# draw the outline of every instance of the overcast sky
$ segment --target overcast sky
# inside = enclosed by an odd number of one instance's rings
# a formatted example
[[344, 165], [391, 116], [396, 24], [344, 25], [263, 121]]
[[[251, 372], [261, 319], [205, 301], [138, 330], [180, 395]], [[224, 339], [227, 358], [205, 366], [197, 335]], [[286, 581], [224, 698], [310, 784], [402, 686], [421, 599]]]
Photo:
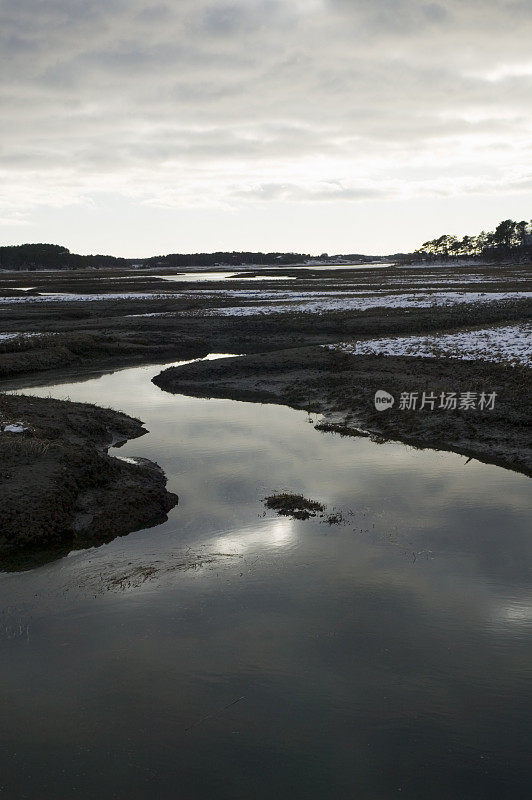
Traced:
[[385, 253], [411, 249], [441, 232], [462, 234], [492, 227], [502, 218], [532, 218], [532, 0], [232, 0], [161, 0], [0, 0], [1, 71], [0, 243], [57, 242], [79, 252], [106, 252], [127, 256], [182, 251], [233, 249]]

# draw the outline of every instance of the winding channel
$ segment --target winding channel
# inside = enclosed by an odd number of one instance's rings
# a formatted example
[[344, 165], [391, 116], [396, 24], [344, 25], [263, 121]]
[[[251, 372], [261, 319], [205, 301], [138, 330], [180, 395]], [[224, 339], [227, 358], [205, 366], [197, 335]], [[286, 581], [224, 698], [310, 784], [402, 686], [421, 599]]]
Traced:
[[[164, 365], [127, 369], [82, 381], [25, 389], [28, 393], [107, 405], [142, 419], [150, 433], [112, 452], [121, 457], [145, 457], [159, 462], [180, 501], [165, 523], [26, 572], [0, 575], [0, 677], [3, 695], [4, 765], [0, 781], [8, 797], [121, 797], [280, 798], [415, 797], [436, 799], [526, 796], [531, 665], [530, 484], [525, 476], [451, 454], [316, 432], [307, 413], [277, 406], [165, 394], [150, 382]], [[342, 524], [330, 526], [321, 520], [295, 521], [264, 512], [263, 497], [282, 489], [322, 501], [340, 514]]]

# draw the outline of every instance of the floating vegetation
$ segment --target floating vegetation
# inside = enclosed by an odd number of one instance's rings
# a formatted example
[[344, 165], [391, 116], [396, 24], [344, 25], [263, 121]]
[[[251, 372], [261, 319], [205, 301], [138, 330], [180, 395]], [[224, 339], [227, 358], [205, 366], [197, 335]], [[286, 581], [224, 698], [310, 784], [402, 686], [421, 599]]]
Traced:
[[317, 516], [318, 513], [323, 513], [326, 507], [319, 502], [305, 498], [301, 495], [286, 493], [281, 493], [268, 496], [264, 501], [267, 508], [277, 511], [278, 514], [302, 520]]

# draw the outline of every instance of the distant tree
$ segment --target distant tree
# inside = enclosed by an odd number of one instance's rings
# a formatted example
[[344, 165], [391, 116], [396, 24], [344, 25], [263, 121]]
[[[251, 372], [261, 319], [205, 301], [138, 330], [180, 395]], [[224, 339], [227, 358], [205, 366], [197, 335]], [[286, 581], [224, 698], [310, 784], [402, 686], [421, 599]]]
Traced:
[[516, 243], [517, 235], [517, 225], [513, 220], [509, 219], [501, 222], [496, 228], [493, 234], [493, 239], [492, 239], [494, 246], [509, 249]]
[[481, 231], [479, 235], [475, 239], [475, 244], [474, 251], [476, 255], [480, 255], [485, 250], [488, 245], [488, 239], [489, 235], [486, 231]]
[[516, 231], [518, 242], [518, 246], [522, 247], [526, 245], [526, 239], [528, 231], [528, 223], [523, 220], [516, 224]]
[[461, 240], [454, 236], [446, 234], [424, 243], [416, 252], [420, 257], [447, 258], [452, 258], [460, 256], [480, 256], [496, 260], [519, 253], [520, 249], [528, 252], [531, 246], [532, 222], [521, 221], [517, 222], [510, 219], [501, 221], [493, 232], [483, 231], [476, 236], [465, 235]]

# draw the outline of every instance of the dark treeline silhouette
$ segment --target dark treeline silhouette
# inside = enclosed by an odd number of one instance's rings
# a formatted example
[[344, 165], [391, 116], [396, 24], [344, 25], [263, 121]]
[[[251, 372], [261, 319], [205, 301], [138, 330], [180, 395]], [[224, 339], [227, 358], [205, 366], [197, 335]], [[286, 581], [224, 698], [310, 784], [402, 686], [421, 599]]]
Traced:
[[178, 254], [170, 254], [163, 256], [157, 256], [142, 260], [142, 264], [175, 267], [204, 266], [225, 266], [295, 264], [310, 259], [310, 255], [306, 254], [273, 252], [269, 253], [255, 252], [225, 252], [221, 251], [212, 253]]
[[488, 232], [483, 231], [476, 236], [465, 236], [461, 239], [452, 235], [443, 235], [430, 241], [425, 242], [416, 252], [419, 257], [452, 259], [458, 257], [471, 257], [476, 256], [495, 261], [532, 255], [532, 222], [523, 221], [517, 222], [509, 219], [500, 222], [494, 231]]
[[0, 270], [63, 270], [140, 267], [153, 268], [229, 267], [246, 266], [289, 266], [303, 263], [317, 257], [321, 263], [333, 262], [360, 263], [385, 259], [397, 261], [418, 261], [464, 257], [480, 257], [494, 261], [527, 257], [532, 259], [532, 222], [505, 220], [493, 232], [482, 232], [476, 236], [465, 236], [461, 239], [451, 235], [444, 235], [425, 243], [412, 254], [396, 254], [392, 256], [370, 256], [358, 254], [328, 256], [324, 254], [318, 257], [307, 254], [272, 252], [268, 253], [243, 251], [185, 254], [170, 254], [138, 259], [116, 257], [108, 255], [81, 255], [70, 252], [67, 248], [53, 244], [28, 244], [9, 246], [0, 246]]
[[119, 266], [128, 266], [128, 260], [105, 255], [96, 255], [84, 256], [71, 253], [67, 248], [58, 245], [48, 244], [24, 244], [17, 246], [6, 246], [0, 247], [0, 269], [11, 270], [20, 270], [73, 269], [96, 267], [97, 268]]
[[119, 258], [107, 255], [91, 255], [87, 256], [71, 253], [67, 248], [52, 244], [25, 244], [16, 246], [0, 246], [0, 269], [9, 270], [37, 270], [128, 267], [132, 266], [149, 267], [233, 266], [250, 265], [287, 265], [300, 263], [311, 258], [309, 254], [283, 253], [225, 252], [186, 254], [172, 254], [142, 259], [131, 259]]

